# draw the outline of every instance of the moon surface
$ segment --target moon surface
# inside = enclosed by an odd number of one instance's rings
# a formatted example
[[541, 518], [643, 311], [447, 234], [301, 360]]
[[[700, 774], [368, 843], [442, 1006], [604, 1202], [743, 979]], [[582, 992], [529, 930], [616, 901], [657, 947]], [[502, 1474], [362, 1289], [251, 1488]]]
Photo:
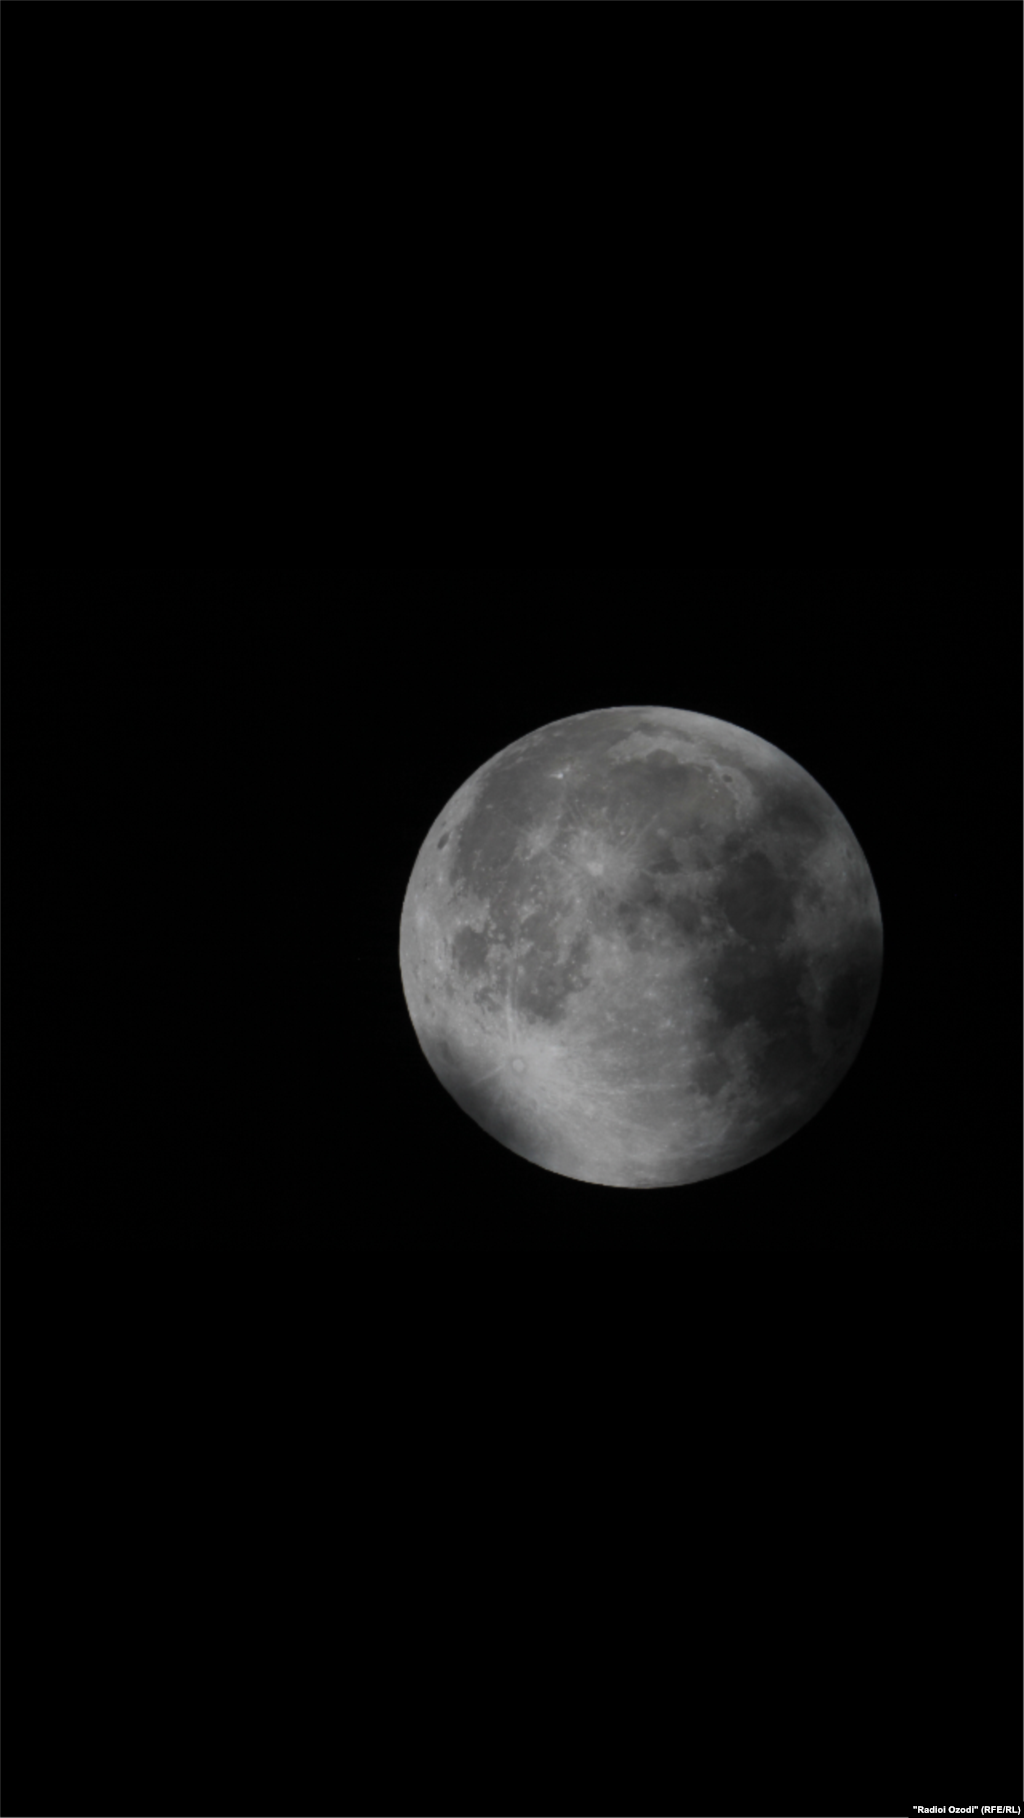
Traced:
[[716, 718], [672, 708], [629, 707], [593, 711], [553, 722], [511, 744], [476, 771], [444, 807], [423, 843], [407, 886], [400, 927], [400, 967], [407, 1006], [421, 1048], [440, 1082], [465, 1112], [509, 1150], [557, 1174], [602, 1185], [648, 1189], [694, 1183], [737, 1169], [781, 1144], [814, 1116], [842, 1080], [864, 1038], [879, 994], [883, 930], [878, 898], [865, 856], [840, 809], [800, 765], [761, 737]]

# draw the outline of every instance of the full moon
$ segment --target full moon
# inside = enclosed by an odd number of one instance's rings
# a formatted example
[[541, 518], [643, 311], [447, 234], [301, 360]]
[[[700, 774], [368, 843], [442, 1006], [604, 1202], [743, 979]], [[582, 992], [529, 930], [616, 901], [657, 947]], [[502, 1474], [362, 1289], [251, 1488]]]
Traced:
[[512, 1152], [556, 1174], [609, 1187], [653, 1188], [695, 1183], [740, 1168], [786, 1141], [815, 1115], [842, 1080], [863, 1042], [880, 990], [882, 927], [878, 896], [862, 849], [839, 808], [799, 763], [757, 735], [713, 717], [673, 708], [627, 707], [588, 712], [553, 722], [519, 739], [477, 769], [444, 807], [424, 840], [409, 879], [400, 926], [400, 968], [408, 1010], [422, 1051], [441, 1084], [476, 1123]]

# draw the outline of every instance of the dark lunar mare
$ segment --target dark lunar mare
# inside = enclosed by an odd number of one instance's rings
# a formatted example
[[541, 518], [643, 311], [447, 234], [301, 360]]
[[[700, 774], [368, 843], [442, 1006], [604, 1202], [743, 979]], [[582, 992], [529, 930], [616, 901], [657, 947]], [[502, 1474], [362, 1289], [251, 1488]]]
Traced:
[[866, 923], [849, 948], [842, 966], [832, 981], [825, 999], [824, 1018], [829, 1030], [839, 1039], [858, 1026], [866, 1027], [872, 1016], [880, 987], [882, 963], [882, 939], [880, 930]]

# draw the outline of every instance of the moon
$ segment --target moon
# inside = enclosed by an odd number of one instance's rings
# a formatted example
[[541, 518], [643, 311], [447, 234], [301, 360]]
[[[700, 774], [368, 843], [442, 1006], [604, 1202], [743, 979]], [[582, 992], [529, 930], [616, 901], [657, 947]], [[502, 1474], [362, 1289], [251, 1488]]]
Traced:
[[652, 1188], [692, 1184], [742, 1167], [786, 1141], [815, 1115], [843, 1079], [863, 1042], [879, 994], [883, 929], [878, 898], [865, 855], [839, 808], [800, 764], [757, 735], [714, 717], [674, 708], [624, 707], [587, 712], [552, 722], [512, 743], [477, 770], [444, 807], [424, 840], [409, 879], [401, 915], [400, 968], [408, 1011], [422, 1051], [443, 1087], [474, 1121], [514, 1154], [561, 1176], [606, 1186]]

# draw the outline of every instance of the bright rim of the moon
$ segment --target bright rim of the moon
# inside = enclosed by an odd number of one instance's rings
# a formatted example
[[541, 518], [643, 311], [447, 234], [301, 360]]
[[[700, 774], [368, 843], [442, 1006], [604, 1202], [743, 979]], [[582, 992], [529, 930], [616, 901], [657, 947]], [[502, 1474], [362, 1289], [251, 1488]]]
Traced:
[[599, 1184], [647, 1188], [696, 1182], [740, 1167], [786, 1140], [815, 1114], [839, 1084], [864, 1039], [877, 999], [883, 960], [879, 901], [865, 856], [837, 805], [802, 767], [770, 743], [725, 721], [677, 709], [633, 707], [594, 711], [554, 722], [522, 738], [486, 763], [456, 793], [428, 832], [409, 880], [401, 919], [400, 964], [407, 1006], [421, 1047], [441, 1083], [466, 1112], [505, 1147], [555, 1173]]

